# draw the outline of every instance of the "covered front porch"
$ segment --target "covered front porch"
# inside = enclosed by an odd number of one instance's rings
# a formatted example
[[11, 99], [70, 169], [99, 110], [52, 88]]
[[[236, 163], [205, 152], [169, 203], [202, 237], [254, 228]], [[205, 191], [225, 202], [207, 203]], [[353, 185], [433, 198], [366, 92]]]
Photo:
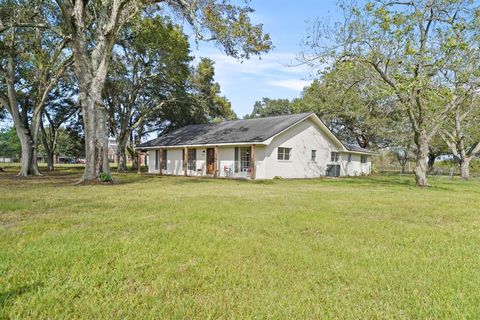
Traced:
[[235, 145], [233, 146], [195, 146], [173, 147], [165, 147], [153, 148], [146, 150], [148, 154], [148, 173], [152, 174], [167, 175], [202, 176], [206, 176], [218, 178], [247, 178], [256, 179], [255, 160], [255, 145]]

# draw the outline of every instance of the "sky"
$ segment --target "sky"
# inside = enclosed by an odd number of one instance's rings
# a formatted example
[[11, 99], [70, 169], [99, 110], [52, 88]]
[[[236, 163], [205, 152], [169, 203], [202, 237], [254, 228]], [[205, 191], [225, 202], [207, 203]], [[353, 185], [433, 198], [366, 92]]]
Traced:
[[192, 36], [191, 43], [192, 55], [196, 57], [196, 62], [201, 57], [208, 57], [215, 61], [215, 80], [220, 84], [222, 92], [232, 103], [232, 107], [239, 118], [252, 112], [254, 103], [264, 97], [273, 98], [286, 98], [291, 99], [299, 96], [303, 88], [311, 82], [313, 73], [308, 66], [298, 66], [297, 56], [302, 50], [301, 44], [314, 19], [335, 20], [338, 15], [336, 0], [251, 0], [250, 5], [255, 11], [251, 17], [254, 22], [263, 24], [264, 31], [270, 34], [274, 47], [272, 51], [262, 55], [261, 59], [254, 57], [242, 63], [222, 53], [222, 50], [212, 43], [201, 42], [197, 45]]
[[302, 50], [302, 42], [314, 20], [319, 19], [325, 20], [334, 18], [338, 13], [335, 0], [252, 0], [250, 5], [255, 11], [251, 19], [256, 23], [263, 23], [264, 31], [270, 34], [275, 49], [270, 52], [262, 55], [261, 59], [254, 57], [242, 63], [222, 53], [221, 49], [217, 47], [212, 43], [202, 43], [196, 44], [192, 40], [192, 53], [196, 58], [207, 57], [215, 61], [216, 81], [220, 84], [222, 92], [232, 103], [232, 107], [239, 117], [252, 112], [254, 103], [264, 97], [273, 98], [286, 98], [291, 99], [299, 96], [303, 88], [311, 82], [314, 73], [308, 66], [298, 66], [297, 56]]

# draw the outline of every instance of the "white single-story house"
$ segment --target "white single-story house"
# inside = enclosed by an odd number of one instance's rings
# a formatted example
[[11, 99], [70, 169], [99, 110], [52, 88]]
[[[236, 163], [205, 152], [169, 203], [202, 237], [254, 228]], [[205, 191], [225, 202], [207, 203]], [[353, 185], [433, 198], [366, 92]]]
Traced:
[[297, 114], [242, 120], [228, 121], [212, 124], [189, 125], [137, 146], [137, 150], [148, 152], [148, 172], [153, 174], [221, 177], [261, 179], [271, 179], [276, 177], [289, 178], [312, 178], [326, 176], [346, 176], [367, 175], [371, 173], [371, 160], [374, 153], [368, 150], [342, 143], [314, 113]]

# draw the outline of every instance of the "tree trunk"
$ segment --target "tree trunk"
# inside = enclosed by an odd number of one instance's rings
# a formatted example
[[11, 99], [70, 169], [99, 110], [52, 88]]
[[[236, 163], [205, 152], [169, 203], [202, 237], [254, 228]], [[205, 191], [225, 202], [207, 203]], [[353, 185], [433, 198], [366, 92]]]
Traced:
[[17, 134], [20, 141], [22, 153], [21, 154], [21, 168], [18, 176], [26, 177], [31, 174], [33, 174], [32, 170], [32, 161], [34, 154], [33, 141], [31, 141], [30, 136], [25, 133], [21, 128], [16, 128]]
[[54, 156], [53, 152], [49, 152], [51, 151], [47, 152], [47, 170], [50, 171], [54, 171]]
[[[143, 135], [144, 125], [143, 121], [138, 127], [137, 131], [137, 135], [136, 135], [134, 140], [132, 135], [131, 137], [132, 145], [132, 150], [135, 150], [135, 146], [137, 146], [141, 144], [141, 140]], [[139, 168], [137, 167], [143, 165], [140, 163], [137, 155], [135, 151], [134, 154], [132, 161], [133, 159], [133, 170], [137, 170]]]
[[429, 186], [427, 180], [428, 162], [429, 146], [428, 142], [429, 142], [428, 134], [424, 130], [415, 132], [414, 140], [417, 148], [416, 157], [416, 163], [414, 171], [416, 180], [416, 185], [419, 187], [425, 187]]
[[27, 122], [26, 115], [22, 116], [19, 109], [17, 93], [15, 87], [15, 65], [13, 56], [9, 55], [8, 58], [7, 69], [7, 73], [5, 77], [5, 83], [7, 88], [8, 102], [8, 109], [12, 117], [18, 138], [20, 142], [22, 151], [21, 160], [21, 169], [17, 176], [23, 176], [25, 177], [31, 174], [40, 174], [37, 164], [34, 140], [28, 126]]
[[31, 121], [31, 139], [33, 142], [33, 152], [30, 170], [33, 174], [37, 175], [41, 175], [41, 173], [38, 166], [37, 156], [37, 152], [39, 143], [39, 136], [41, 117], [42, 113], [41, 112], [41, 107], [36, 107], [34, 110], [33, 115]]
[[430, 152], [429, 151], [428, 158], [428, 172], [433, 172], [435, 161], [437, 154]]
[[118, 166], [117, 171], [120, 173], [124, 173], [128, 171], [127, 166], [126, 144], [125, 138], [121, 136], [122, 137], [117, 138], [117, 160]]
[[462, 158], [461, 160], [460, 167], [460, 171], [461, 179], [466, 180], [468, 180], [470, 177], [470, 164], [471, 158], [467, 158]]
[[90, 98], [81, 99], [84, 124], [86, 156], [85, 163], [85, 170], [80, 182], [85, 182], [97, 180], [102, 172], [111, 175], [108, 156], [108, 133], [105, 110], [100, 104], [95, 103], [95, 99]]
[[54, 154], [56, 147], [57, 136], [57, 132], [55, 128], [54, 129], [51, 122], [50, 125], [49, 129], [51, 134], [49, 139], [42, 120], [40, 121], [40, 125], [41, 139], [46, 153], [47, 159], [47, 170], [49, 171], [53, 171], [54, 169]]
[[39, 171], [36, 157], [35, 146], [34, 141], [28, 129], [25, 128], [20, 122], [17, 117], [12, 117], [14, 120], [14, 124], [21, 146], [22, 153], [21, 154], [21, 169], [17, 176], [21, 176], [25, 177], [31, 175], [40, 175], [40, 171]]
[[[137, 157], [136, 155], [132, 157], [132, 170], [134, 170], [134, 171], [138, 169], [138, 155]], [[133, 148], [132, 150], [134, 150]]]

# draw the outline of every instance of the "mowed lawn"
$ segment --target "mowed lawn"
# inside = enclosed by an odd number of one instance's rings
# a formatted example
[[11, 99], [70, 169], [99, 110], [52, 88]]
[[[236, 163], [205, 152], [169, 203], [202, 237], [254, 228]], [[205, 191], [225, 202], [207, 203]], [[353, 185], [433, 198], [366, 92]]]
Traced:
[[72, 186], [81, 173], [80, 169], [64, 170], [39, 178], [20, 179], [12, 177], [13, 169], [0, 175], [0, 318], [81, 318], [85, 319], [162, 318], [206, 319], [213, 318], [285, 318], [338, 318], [479, 319], [480, 312], [480, 182], [431, 178], [432, 189], [416, 189], [412, 177], [375, 176], [367, 178], [257, 181], [233, 181], [129, 174], [115, 175], [116, 185]]

